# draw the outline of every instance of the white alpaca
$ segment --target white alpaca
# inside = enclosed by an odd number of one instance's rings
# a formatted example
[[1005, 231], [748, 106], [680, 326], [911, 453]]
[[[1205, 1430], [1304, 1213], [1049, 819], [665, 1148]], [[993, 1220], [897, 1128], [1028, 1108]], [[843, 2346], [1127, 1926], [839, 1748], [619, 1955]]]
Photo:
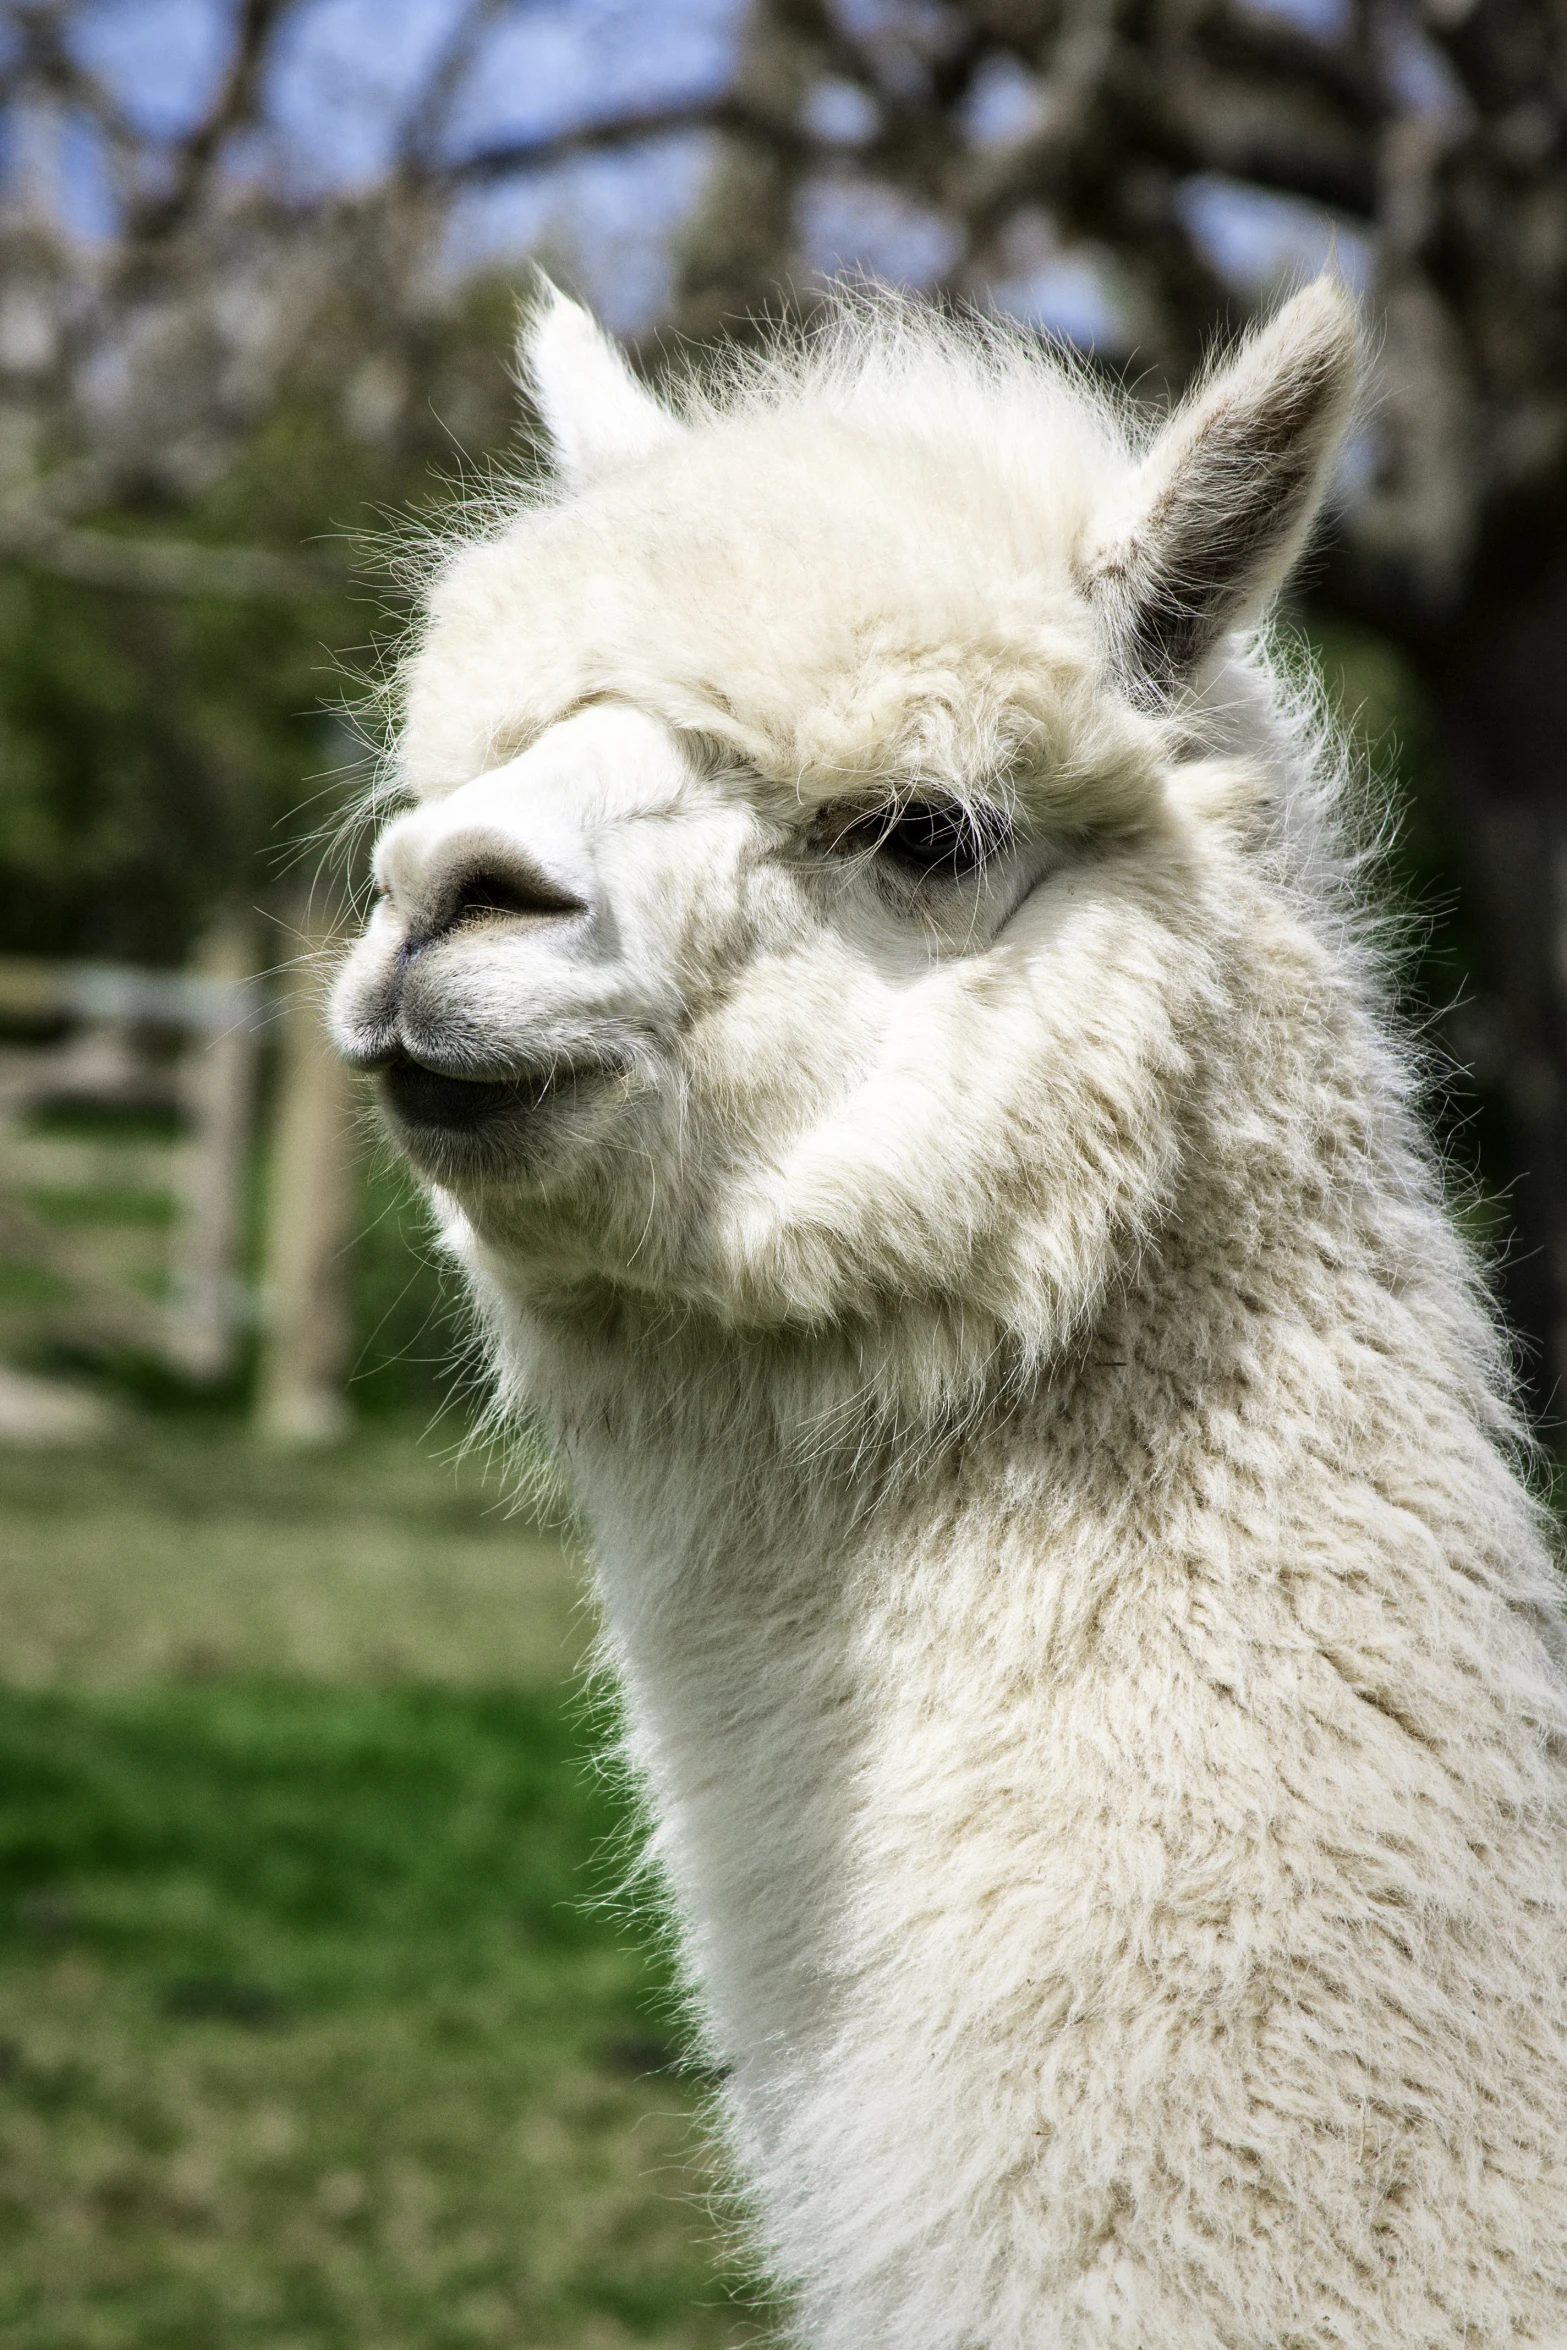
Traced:
[[1309, 526], [1353, 386], [1356, 321], [1326, 280], [1299, 295], [1152, 440], [1026, 339], [860, 303], [811, 346], [748, 362], [666, 412], [579, 310], [556, 301], [533, 327], [530, 358], [561, 478], [443, 566], [408, 678], [401, 772], [417, 802], [380, 843], [381, 903], [339, 986], [336, 1027], [426, 1178], [483, 1307], [506, 1397], [548, 1423], [593, 1533], [611, 1653], [760, 2239], [813, 2350], [1474, 2350], [1567, 2344], [1567, 1698], [1543, 1520], [1519, 1481], [1498, 1336], [1444, 1210], [1335, 852], [1334, 747], [1247, 634]]

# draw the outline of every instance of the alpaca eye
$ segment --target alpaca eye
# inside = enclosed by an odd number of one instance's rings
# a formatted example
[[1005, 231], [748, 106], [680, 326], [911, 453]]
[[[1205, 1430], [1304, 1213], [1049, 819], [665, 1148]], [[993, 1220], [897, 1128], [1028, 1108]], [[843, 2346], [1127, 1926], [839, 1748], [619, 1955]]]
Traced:
[[972, 811], [952, 803], [912, 802], [899, 807], [884, 823], [877, 845], [878, 855], [895, 865], [913, 873], [957, 877], [972, 873], [1006, 840], [1005, 820], [988, 812]]
[[872, 857], [914, 878], [956, 879], [972, 874], [990, 857], [1010, 844], [1012, 828], [1000, 810], [968, 807], [946, 799], [902, 801], [882, 808], [828, 811], [819, 833], [822, 844], [834, 854]]

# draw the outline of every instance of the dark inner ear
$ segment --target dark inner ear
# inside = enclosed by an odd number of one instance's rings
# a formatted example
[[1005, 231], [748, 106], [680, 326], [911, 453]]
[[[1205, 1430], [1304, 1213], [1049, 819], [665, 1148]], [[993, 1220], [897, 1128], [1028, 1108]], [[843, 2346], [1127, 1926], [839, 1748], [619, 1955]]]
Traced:
[[[1126, 654], [1135, 671], [1162, 692], [1172, 690], [1192, 674], [1224, 633], [1238, 621], [1254, 585], [1267, 577], [1276, 547], [1291, 544], [1309, 516], [1321, 454], [1312, 426], [1312, 406], [1303, 400], [1290, 404], [1289, 413], [1264, 419], [1237, 419], [1206, 436], [1199, 462], [1173, 480], [1155, 501], [1147, 518], [1148, 560], [1134, 585]], [[1266, 421], [1267, 430], [1259, 441], [1237, 426]]]
[[1098, 547], [1087, 568], [1090, 592], [1106, 611], [1121, 662], [1135, 691], [1158, 700], [1187, 682], [1224, 635], [1258, 612], [1294, 557], [1313, 517], [1353, 385], [1357, 356], [1356, 313], [1342, 290], [1319, 281], [1285, 309], [1168, 427], [1133, 481], [1131, 508], [1110, 543]]

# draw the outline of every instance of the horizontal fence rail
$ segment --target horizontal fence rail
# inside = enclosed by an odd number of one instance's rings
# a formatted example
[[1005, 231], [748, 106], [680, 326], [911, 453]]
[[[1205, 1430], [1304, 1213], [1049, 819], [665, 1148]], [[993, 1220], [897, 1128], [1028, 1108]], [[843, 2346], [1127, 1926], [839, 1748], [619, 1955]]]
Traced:
[[0, 1018], [23, 1020], [67, 1019], [93, 1025], [142, 1026], [216, 1034], [237, 1028], [259, 1033], [273, 1013], [264, 984], [254, 977], [231, 978], [198, 970], [170, 971], [96, 961], [61, 962], [0, 955]]

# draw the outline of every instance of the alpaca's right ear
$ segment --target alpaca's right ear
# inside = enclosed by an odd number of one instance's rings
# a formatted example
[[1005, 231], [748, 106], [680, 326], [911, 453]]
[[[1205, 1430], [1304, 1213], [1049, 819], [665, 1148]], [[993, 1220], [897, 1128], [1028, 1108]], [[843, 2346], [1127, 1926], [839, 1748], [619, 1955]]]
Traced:
[[650, 452], [680, 434], [679, 422], [638, 382], [621, 350], [585, 309], [564, 295], [540, 272], [538, 301], [521, 334], [519, 360], [545, 424], [558, 469], [574, 485], [582, 485]]
[[1085, 585], [1109, 622], [1119, 662], [1136, 686], [1158, 698], [1189, 682], [1224, 634], [1255, 619], [1298, 553], [1320, 505], [1329, 467], [1352, 405], [1359, 370], [1360, 332], [1356, 304], [1339, 280], [1326, 274], [1298, 294], [1179, 410], [1134, 474], [1114, 513], [1103, 519], [1081, 562]]

